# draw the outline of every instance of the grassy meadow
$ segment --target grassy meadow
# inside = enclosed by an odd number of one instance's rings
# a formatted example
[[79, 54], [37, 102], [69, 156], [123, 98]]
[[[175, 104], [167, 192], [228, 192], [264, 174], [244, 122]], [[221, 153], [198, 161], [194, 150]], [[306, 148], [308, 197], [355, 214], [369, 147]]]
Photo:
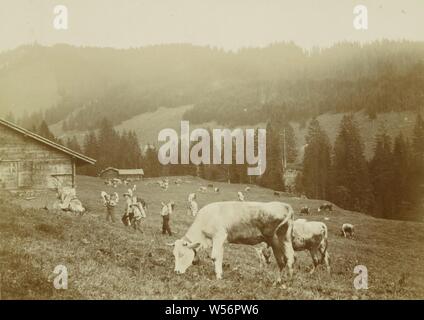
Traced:
[[[309, 252], [297, 253], [294, 280], [287, 289], [272, 286], [278, 269], [275, 261], [261, 270], [254, 248], [248, 246], [227, 244], [224, 254], [224, 278], [219, 281], [215, 280], [214, 269], [207, 252], [201, 254], [201, 264], [190, 267], [184, 275], [173, 274], [174, 260], [171, 248], [167, 244], [184, 235], [194, 218], [188, 215], [186, 201], [188, 194], [211, 182], [191, 177], [179, 177], [184, 182], [178, 186], [174, 182], [177, 177], [171, 177], [168, 191], [162, 191], [153, 178], [137, 182], [137, 194], [148, 202], [149, 207], [142, 234], [124, 226], [120, 220], [124, 210], [124, 202], [122, 197], [116, 209], [116, 220], [115, 224], [105, 221], [106, 211], [99, 196], [101, 191], [124, 193], [127, 187], [122, 184], [115, 189], [105, 185], [101, 179], [79, 176], [77, 180], [77, 194], [88, 210], [83, 216], [43, 209], [50, 208], [55, 196], [54, 192], [27, 200], [23, 197], [0, 194], [0, 299], [424, 299], [424, 223], [382, 220], [359, 213], [347, 211], [337, 208], [332, 212], [318, 213], [316, 209], [323, 201], [275, 196], [271, 190], [251, 185], [251, 192], [245, 192], [246, 201], [283, 201], [292, 205], [298, 219], [301, 206], [307, 205], [314, 210], [306, 219], [325, 222], [329, 229], [329, 251], [331, 258], [332, 272], [329, 276], [321, 266], [313, 276], [308, 273], [311, 263]], [[247, 186], [212, 182], [221, 190], [218, 195], [209, 188], [207, 194], [198, 193], [199, 208], [211, 202], [237, 199], [237, 192]], [[171, 218], [171, 227], [176, 235], [170, 237], [161, 234], [160, 201], [174, 200], [177, 209]], [[67, 267], [69, 277], [67, 290], [58, 290], [53, 288], [54, 269], [59, 264]], [[355, 265], [365, 265], [368, 270], [368, 290], [356, 290], [352, 284], [357, 275], [353, 272]], [[357, 236], [353, 239], [346, 239], [340, 236], [341, 223], [351, 223], [355, 225]]]

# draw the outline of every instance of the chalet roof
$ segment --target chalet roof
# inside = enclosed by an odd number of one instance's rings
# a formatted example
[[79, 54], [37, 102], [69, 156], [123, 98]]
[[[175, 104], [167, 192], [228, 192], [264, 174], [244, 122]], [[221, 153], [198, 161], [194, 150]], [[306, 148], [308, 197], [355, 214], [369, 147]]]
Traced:
[[95, 160], [84, 155], [74, 151], [62, 145], [52, 141], [39, 135], [10, 122], [0, 118], [0, 124], [13, 130], [25, 136], [33, 139], [71, 156], [83, 162], [91, 164], [95, 164], [96, 160]]
[[140, 168], [141, 169], [119, 169], [111, 167], [108, 167], [100, 172], [100, 174], [101, 174], [107, 171], [112, 170], [118, 172], [119, 175], [144, 175], [144, 170]]

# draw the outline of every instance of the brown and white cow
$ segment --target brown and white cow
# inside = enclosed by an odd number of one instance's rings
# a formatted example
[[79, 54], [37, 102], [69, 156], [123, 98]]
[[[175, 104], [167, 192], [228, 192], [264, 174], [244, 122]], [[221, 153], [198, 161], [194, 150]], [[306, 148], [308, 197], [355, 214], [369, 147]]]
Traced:
[[330, 272], [329, 258], [329, 254], [327, 250], [328, 244], [328, 231], [325, 223], [316, 221], [308, 221], [305, 219], [298, 219], [294, 221], [292, 239], [293, 249], [296, 251], [301, 251], [308, 250], [313, 261], [313, 265], [310, 273], [312, 274], [319, 264], [325, 264], [328, 272]]
[[293, 223], [293, 209], [289, 204], [278, 202], [247, 202], [230, 201], [226, 202], [216, 202], [207, 205], [200, 210], [193, 223], [183, 238], [175, 241], [173, 253], [175, 258], [175, 273], [185, 273], [187, 269], [192, 263], [199, 250], [212, 247], [211, 256], [214, 262], [216, 278], [221, 280], [224, 248], [225, 243], [245, 244], [254, 245], [265, 242], [271, 247], [280, 270], [277, 281], [281, 283], [281, 274], [287, 264], [290, 279], [293, 272], [294, 255], [291, 238]]
[[[296, 251], [303, 251], [307, 250], [309, 251], [313, 261], [313, 265], [310, 273], [312, 274], [319, 264], [325, 264], [328, 272], [332, 271], [331, 270], [329, 262], [330, 258], [329, 254], [327, 250], [328, 244], [328, 232], [327, 227], [323, 222], [309, 221], [305, 219], [296, 219], [293, 224], [292, 241], [293, 249]], [[269, 255], [269, 248], [262, 246], [264, 247], [258, 247], [257, 251], [260, 261], [260, 265], [263, 266], [265, 262], [270, 264]]]

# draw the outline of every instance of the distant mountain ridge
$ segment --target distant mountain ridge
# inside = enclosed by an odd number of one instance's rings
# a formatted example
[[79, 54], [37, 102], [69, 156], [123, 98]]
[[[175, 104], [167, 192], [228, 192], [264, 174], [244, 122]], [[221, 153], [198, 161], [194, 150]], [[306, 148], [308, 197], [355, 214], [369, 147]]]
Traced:
[[312, 116], [328, 113], [358, 112], [364, 110], [369, 117], [375, 118], [377, 114], [392, 111], [419, 111], [423, 108], [424, 86], [424, 43], [404, 41], [378, 41], [364, 45], [353, 43], [340, 43], [329, 48], [306, 51], [292, 43], [277, 43], [264, 48], [248, 48], [233, 52], [226, 52], [219, 49], [182, 44], [164, 45], [122, 50], [107, 48], [75, 47], [67, 45], [57, 45], [49, 47], [34, 45], [23, 46], [0, 54], [0, 117], [12, 111], [28, 126], [44, 117], [51, 126], [62, 121], [64, 131], [82, 131], [96, 128], [101, 117], [106, 117], [118, 126], [138, 115], [155, 111], [162, 107], [175, 108], [185, 105], [194, 106], [184, 111], [183, 118], [199, 124], [211, 121], [230, 126], [251, 125], [281, 116], [294, 120], [304, 121]]

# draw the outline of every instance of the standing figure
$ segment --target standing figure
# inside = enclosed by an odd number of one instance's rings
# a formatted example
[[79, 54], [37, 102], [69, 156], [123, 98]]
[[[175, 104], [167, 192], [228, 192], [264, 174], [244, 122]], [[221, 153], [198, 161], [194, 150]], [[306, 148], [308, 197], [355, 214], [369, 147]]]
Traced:
[[141, 223], [141, 219], [146, 217], [146, 212], [147, 206], [146, 202], [142, 199], [134, 196], [135, 185], [133, 189], [128, 189], [128, 192], [123, 195], [126, 200], [126, 207], [125, 212], [122, 218], [122, 222], [127, 226], [133, 226], [134, 230], [139, 230], [142, 234]]
[[187, 213], [188, 215], [192, 215], [194, 216], [197, 212], [197, 209], [195, 209], [196, 211], [194, 214], [193, 212], [194, 207], [195, 205], [197, 208], [197, 204], [196, 202], [194, 206], [192, 203], [196, 198], [196, 193], [190, 193], [188, 197], [187, 208]]
[[173, 235], [172, 234], [169, 223], [170, 219], [170, 216], [173, 212], [175, 205], [173, 201], [171, 201], [166, 204], [162, 202], [162, 206], [161, 215], [163, 220], [162, 229], [162, 234], [164, 234], [168, 233], [169, 236]]
[[106, 221], [110, 221], [114, 223], [115, 222], [115, 218], [114, 216], [115, 212], [115, 208], [119, 200], [119, 195], [115, 192], [116, 193], [110, 195], [103, 191], [102, 190], [101, 194], [104, 204], [106, 208]]

